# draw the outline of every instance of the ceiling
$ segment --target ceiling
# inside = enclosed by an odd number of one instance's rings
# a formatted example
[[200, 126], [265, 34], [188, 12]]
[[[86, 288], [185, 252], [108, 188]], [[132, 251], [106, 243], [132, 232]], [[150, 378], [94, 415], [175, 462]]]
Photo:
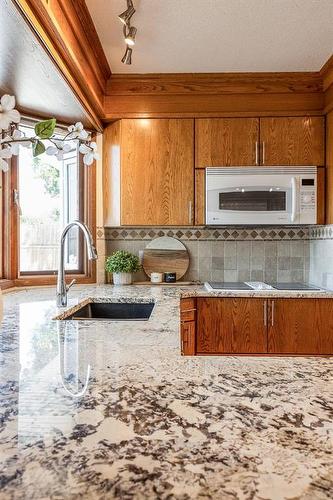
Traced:
[[132, 0], [137, 10], [131, 21], [138, 28], [137, 41], [133, 54], [132, 65], [128, 66], [121, 63], [125, 45], [123, 40], [122, 25], [116, 16], [126, 9], [126, 0], [86, 0], [113, 73], [165, 73], [211, 72], [318, 71], [333, 53], [333, 0]]

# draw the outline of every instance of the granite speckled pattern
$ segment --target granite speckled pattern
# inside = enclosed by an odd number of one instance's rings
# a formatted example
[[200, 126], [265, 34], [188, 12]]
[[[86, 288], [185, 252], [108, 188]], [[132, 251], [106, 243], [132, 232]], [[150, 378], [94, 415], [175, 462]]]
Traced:
[[144, 287], [76, 286], [71, 289], [69, 308], [88, 298], [116, 300], [153, 300], [157, 303], [148, 322], [52, 321], [56, 313], [54, 289], [50, 288], [18, 291], [5, 296], [5, 316], [0, 332], [0, 499], [7, 499], [132, 499], [270, 499], [274, 500], [291, 499], [319, 500], [333, 498], [333, 405], [332, 360], [328, 358], [181, 357], [179, 346], [179, 293], [204, 293], [200, 288], [190, 291], [169, 287]]

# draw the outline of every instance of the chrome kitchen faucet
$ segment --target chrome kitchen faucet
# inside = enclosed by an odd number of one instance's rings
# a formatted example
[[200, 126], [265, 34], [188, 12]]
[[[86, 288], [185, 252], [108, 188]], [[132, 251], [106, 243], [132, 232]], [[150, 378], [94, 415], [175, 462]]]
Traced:
[[66, 226], [63, 231], [61, 236], [60, 247], [60, 252], [58, 273], [57, 286], [56, 297], [57, 307], [67, 307], [67, 292], [76, 281], [75, 278], [67, 287], [65, 279], [64, 249], [66, 237], [67, 234], [72, 227], [77, 226], [83, 232], [87, 247], [87, 255], [89, 260], [96, 260], [98, 256], [97, 257], [97, 252], [93, 242], [93, 238], [89, 229], [85, 224], [79, 221], [73, 221]]

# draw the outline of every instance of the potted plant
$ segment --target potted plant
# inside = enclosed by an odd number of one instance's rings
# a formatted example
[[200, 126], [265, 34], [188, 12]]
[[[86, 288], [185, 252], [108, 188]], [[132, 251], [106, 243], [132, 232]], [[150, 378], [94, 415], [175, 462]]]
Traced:
[[113, 283], [116, 285], [127, 285], [132, 283], [132, 277], [133, 273], [139, 271], [141, 267], [140, 265], [138, 256], [135, 255], [127, 251], [120, 250], [107, 257], [106, 261], [105, 268], [108, 273], [113, 273]]

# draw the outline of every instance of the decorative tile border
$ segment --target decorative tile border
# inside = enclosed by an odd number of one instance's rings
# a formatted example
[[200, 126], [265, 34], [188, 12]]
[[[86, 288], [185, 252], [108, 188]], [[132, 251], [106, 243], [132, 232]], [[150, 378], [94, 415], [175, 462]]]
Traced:
[[[131, 241], [140, 240], [149, 240], [163, 236], [168, 236], [187, 241], [192, 240], [233, 241], [298, 240], [318, 239], [317, 233], [318, 227], [314, 226], [275, 226], [269, 227], [265, 226], [251, 227], [232, 227], [228, 226], [215, 228], [200, 226], [196, 227], [117, 227], [97, 228], [97, 235], [98, 239], [113, 240], [127, 240]], [[327, 237], [333, 237], [333, 226], [320, 226], [320, 228], [331, 228], [332, 236]], [[328, 236], [331, 231], [327, 231]]]
[[325, 225], [321, 226], [313, 226], [309, 227], [309, 239], [314, 240], [320, 240], [333, 239], [333, 225]]

